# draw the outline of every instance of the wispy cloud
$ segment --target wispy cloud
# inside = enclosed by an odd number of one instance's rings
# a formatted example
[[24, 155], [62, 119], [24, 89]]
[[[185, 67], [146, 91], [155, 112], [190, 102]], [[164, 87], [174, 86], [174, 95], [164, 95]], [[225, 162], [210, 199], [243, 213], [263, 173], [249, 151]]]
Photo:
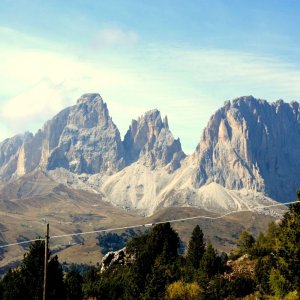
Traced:
[[108, 27], [100, 30], [96, 33], [92, 41], [92, 45], [96, 48], [100, 48], [110, 46], [131, 46], [137, 43], [139, 39], [139, 36], [137, 32], [130, 30], [125, 30], [121, 28], [115, 27]]
[[[78, 97], [84, 92], [99, 92], [108, 103], [110, 113], [123, 134], [129, 126], [131, 119], [137, 117], [148, 109], [157, 108], [164, 114], [168, 114], [170, 126], [176, 137], [180, 137], [186, 152], [192, 152], [199, 140], [201, 131], [206, 124], [210, 116], [224, 101], [238, 96], [252, 94], [257, 97], [274, 100], [281, 98], [288, 100], [300, 96], [300, 71], [292, 65], [275, 58], [264, 57], [248, 53], [211, 49], [188, 48], [157, 45], [133, 47], [131, 51], [106, 51], [79, 56], [76, 52], [59, 51], [54, 47], [48, 47], [48, 43], [13, 31], [4, 31], [0, 29], [0, 38], [3, 42], [0, 47], [0, 82], [3, 84], [0, 91], [1, 106], [0, 117], [0, 139], [27, 129], [34, 131], [57, 112], [68, 105], [73, 105]], [[100, 36], [102, 42], [113, 45], [137, 42], [138, 38], [133, 32], [107, 28]]]

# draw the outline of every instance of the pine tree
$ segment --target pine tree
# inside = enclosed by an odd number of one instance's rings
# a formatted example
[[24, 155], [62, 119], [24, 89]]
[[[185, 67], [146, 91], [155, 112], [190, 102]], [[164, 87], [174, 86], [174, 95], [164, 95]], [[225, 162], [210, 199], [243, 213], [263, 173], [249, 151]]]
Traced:
[[238, 240], [237, 243], [239, 247], [237, 253], [239, 256], [246, 254], [252, 254], [252, 251], [255, 244], [255, 240], [253, 236], [246, 231], [242, 231]]
[[66, 291], [66, 300], [80, 300], [83, 298], [82, 287], [83, 279], [79, 272], [77, 271], [72, 271], [68, 273], [67, 274], [65, 279]]
[[[24, 296], [24, 299], [42, 299], [43, 291], [44, 264], [44, 249], [45, 245], [44, 241], [36, 241], [30, 245], [29, 252], [24, 255], [23, 261], [21, 265], [21, 274], [24, 281], [25, 287], [27, 288], [27, 292]], [[48, 253], [48, 257], [51, 255]]]
[[[40, 240], [31, 244], [29, 250], [25, 255], [20, 267], [13, 271], [8, 272], [2, 280], [3, 291], [3, 295], [2, 299], [11, 300], [15, 300], [19, 299], [26, 300], [37, 300], [42, 299], [43, 291], [44, 265], [44, 258], [45, 242]], [[64, 299], [64, 292], [63, 275], [57, 256], [55, 256], [49, 261], [48, 278], [48, 284], [47, 295], [48, 299]], [[50, 257], [50, 251], [47, 256]]]
[[9, 270], [5, 275], [1, 281], [0, 285], [2, 290], [0, 293], [0, 299], [5, 300], [19, 300], [24, 299], [24, 294], [26, 298], [26, 291], [23, 279], [21, 275], [20, 270]]
[[[277, 262], [277, 267], [281, 276], [289, 283], [292, 290], [299, 289], [300, 283], [300, 202], [291, 205], [289, 210], [284, 216], [282, 222], [280, 226], [280, 233], [278, 237], [278, 241], [277, 250], [275, 254]], [[299, 189], [297, 195], [299, 198]]]
[[201, 260], [200, 267], [200, 273], [204, 273], [206, 275], [208, 279], [210, 279], [216, 274], [220, 272], [221, 268], [221, 260], [216, 251], [213, 247], [210, 241], [209, 241], [207, 245], [206, 250]]
[[205, 251], [205, 247], [204, 236], [202, 231], [199, 226], [198, 224], [194, 229], [189, 243], [188, 245], [188, 249], [186, 259], [187, 257], [187, 262], [192, 265], [195, 269], [198, 269], [200, 265], [200, 262], [203, 256]]
[[48, 272], [47, 293], [47, 299], [52, 300], [50, 299], [57, 300], [64, 300], [65, 298], [65, 291], [66, 293], [63, 277], [63, 273], [62, 268], [58, 260], [58, 256], [57, 255], [53, 257], [52, 257], [48, 265]]

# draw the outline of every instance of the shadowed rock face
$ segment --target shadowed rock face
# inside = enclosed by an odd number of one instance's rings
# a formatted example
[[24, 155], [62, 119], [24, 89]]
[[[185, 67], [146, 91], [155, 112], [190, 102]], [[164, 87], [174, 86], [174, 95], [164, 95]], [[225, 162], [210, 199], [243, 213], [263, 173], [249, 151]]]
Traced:
[[140, 160], [146, 165], [154, 169], [154, 168], [169, 165], [170, 173], [180, 167], [180, 162], [185, 156], [181, 148], [181, 145], [179, 139], [176, 140], [169, 129], [167, 117], [166, 116], [163, 122], [159, 110], [151, 110], [142, 116], [137, 120], [133, 120], [131, 125], [125, 136], [124, 142], [124, 146], [126, 153], [126, 159], [128, 164]]
[[198, 166], [194, 178], [194, 185], [199, 187], [211, 182], [216, 182], [230, 189], [239, 189], [243, 188], [262, 191], [274, 199], [281, 201], [291, 200], [291, 196], [300, 185], [300, 114], [299, 103], [295, 102], [288, 104], [280, 100], [274, 103], [269, 103], [263, 100], [258, 100], [250, 96], [226, 102], [211, 118], [203, 133], [202, 137], [195, 154]]

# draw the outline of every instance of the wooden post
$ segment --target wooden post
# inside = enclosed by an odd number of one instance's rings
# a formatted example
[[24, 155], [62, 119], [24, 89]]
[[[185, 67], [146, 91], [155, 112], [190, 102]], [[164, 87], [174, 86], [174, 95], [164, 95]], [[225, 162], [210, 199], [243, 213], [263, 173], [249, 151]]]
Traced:
[[43, 300], [46, 300], [46, 294], [47, 284], [47, 280], [48, 262], [48, 251], [49, 233], [49, 225], [47, 222], [47, 227], [45, 239], [45, 248], [44, 265], [44, 276], [43, 293]]

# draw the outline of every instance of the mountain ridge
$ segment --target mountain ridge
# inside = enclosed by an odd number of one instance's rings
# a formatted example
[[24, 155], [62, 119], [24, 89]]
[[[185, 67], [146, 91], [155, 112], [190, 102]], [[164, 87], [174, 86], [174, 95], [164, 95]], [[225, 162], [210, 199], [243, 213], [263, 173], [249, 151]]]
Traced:
[[162, 118], [158, 109], [150, 110], [132, 122], [122, 141], [118, 127], [112, 121], [106, 104], [98, 93], [89, 93], [81, 96], [75, 105], [64, 109], [46, 123], [35, 135], [28, 133], [8, 139], [0, 143], [0, 180], [2, 184], [39, 170], [43, 170], [54, 180], [76, 189], [81, 189], [104, 195], [104, 200], [124, 209], [148, 215], [163, 207], [174, 206], [188, 206], [223, 212], [248, 208], [250, 210], [256, 205], [275, 204], [271, 199], [285, 201], [300, 184], [300, 162], [296, 159], [300, 149], [300, 110], [298, 102], [285, 103], [281, 100], [272, 103], [249, 96], [240, 97], [226, 102], [210, 119], [193, 154], [186, 156], [182, 150], [180, 140], [174, 138], [170, 130], [167, 117]]

